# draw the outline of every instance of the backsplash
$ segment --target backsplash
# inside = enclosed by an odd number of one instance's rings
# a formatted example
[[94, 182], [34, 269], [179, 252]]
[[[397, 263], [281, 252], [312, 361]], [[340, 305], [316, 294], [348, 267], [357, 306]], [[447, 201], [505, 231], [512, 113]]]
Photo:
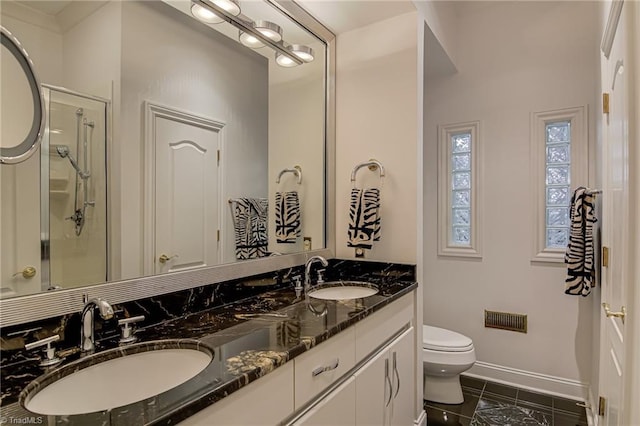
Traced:
[[[196, 312], [219, 307], [266, 292], [292, 286], [291, 277], [304, 275], [304, 266], [300, 266], [272, 272], [176, 292], [154, 297], [113, 305], [116, 314], [114, 319], [106, 321], [96, 317], [96, 341], [110, 339], [119, 335], [118, 318], [123, 318], [144, 315], [146, 319], [136, 327], [147, 327]], [[17, 363], [35, 359], [39, 356], [39, 351], [26, 352], [23, 345], [55, 334], [60, 335], [60, 341], [56, 343], [56, 347], [61, 350], [78, 346], [80, 338], [80, 312], [59, 317], [7, 327], [1, 329], [0, 354], [0, 368], [5, 368]], [[380, 262], [331, 259], [326, 272], [325, 281], [345, 279], [353, 280], [396, 281], [415, 281], [415, 266]]]

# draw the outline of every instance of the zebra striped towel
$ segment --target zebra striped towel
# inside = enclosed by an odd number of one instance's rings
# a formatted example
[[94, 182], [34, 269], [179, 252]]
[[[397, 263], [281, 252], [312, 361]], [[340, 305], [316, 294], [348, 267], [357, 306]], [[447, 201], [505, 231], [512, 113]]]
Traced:
[[364, 248], [368, 249], [372, 249], [372, 242], [380, 240], [380, 217], [379, 213], [380, 205], [380, 192], [379, 188], [365, 189], [352, 188], [351, 193], [349, 215], [348, 242], [348, 247]]
[[268, 234], [267, 230], [268, 222], [268, 200], [264, 198], [239, 198], [233, 200], [231, 207], [233, 215], [234, 228], [235, 234], [235, 248], [236, 258], [240, 260], [258, 258], [267, 256], [268, 240]]
[[275, 225], [276, 239], [277, 243], [295, 244], [296, 240], [301, 234], [300, 207], [298, 194], [295, 190], [288, 192], [276, 192], [275, 201]]
[[568, 246], [565, 256], [565, 262], [568, 266], [565, 294], [586, 296], [590, 294], [595, 273], [594, 264], [594, 251], [593, 224], [597, 221], [594, 211], [594, 199], [589, 190], [583, 187], [578, 187], [572, 196], [570, 212], [571, 226]]

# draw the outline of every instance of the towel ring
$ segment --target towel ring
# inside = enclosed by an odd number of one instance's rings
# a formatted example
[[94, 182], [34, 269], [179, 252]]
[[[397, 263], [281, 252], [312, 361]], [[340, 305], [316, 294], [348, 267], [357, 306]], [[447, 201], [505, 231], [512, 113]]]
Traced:
[[353, 170], [351, 174], [351, 182], [355, 182], [358, 170], [364, 167], [368, 167], [372, 171], [379, 170], [381, 179], [385, 178], [385, 169], [379, 161], [374, 159], [370, 159], [369, 161], [358, 164]]
[[297, 183], [300, 184], [302, 183], [302, 170], [301, 166], [297, 165], [296, 165], [291, 169], [283, 169], [278, 175], [276, 181], [277, 184], [279, 184], [281, 179], [282, 175], [288, 173], [293, 173], [297, 178]]

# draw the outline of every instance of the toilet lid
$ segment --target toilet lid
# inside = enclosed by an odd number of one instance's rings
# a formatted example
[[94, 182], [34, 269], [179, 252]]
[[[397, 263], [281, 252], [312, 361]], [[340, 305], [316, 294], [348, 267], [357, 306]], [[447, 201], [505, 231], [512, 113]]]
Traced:
[[473, 347], [473, 343], [471, 339], [463, 335], [453, 331], [436, 327], [424, 325], [423, 328], [423, 348], [432, 350], [441, 351], [459, 352], [469, 350]]

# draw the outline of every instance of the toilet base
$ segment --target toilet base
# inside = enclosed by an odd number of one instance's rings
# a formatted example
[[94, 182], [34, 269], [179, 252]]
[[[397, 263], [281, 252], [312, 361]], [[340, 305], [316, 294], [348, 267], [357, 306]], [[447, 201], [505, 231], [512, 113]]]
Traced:
[[442, 377], [443, 376], [430, 376], [424, 375], [424, 399], [435, 402], [446, 404], [460, 404], [464, 402], [464, 399], [460, 382], [460, 375], [458, 375]]

